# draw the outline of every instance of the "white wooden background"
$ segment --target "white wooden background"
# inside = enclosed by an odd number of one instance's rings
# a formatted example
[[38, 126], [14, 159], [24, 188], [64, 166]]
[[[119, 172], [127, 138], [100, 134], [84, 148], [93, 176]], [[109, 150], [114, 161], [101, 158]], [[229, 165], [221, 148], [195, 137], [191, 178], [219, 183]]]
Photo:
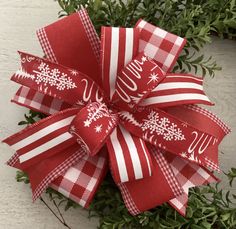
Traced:
[[[27, 51], [32, 54], [43, 55], [35, 35], [35, 30], [56, 20], [58, 11], [60, 10], [58, 4], [52, 0], [7, 0], [0, 0], [0, 140], [21, 129], [22, 127], [17, 126], [18, 121], [22, 120], [23, 114], [28, 110], [10, 103], [10, 99], [19, 86], [9, 80], [10, 76], [18, 67], [18, 62], [17, 50]], [[220, 160], [222, 165], [222, 169], [226, 171], [231, 167], [236, 167], [236, 97], [236, 41], [222, 40], [216, 38], [212, 44], [205, 47], [203, 51], [207, 56], [212, 55], [223, 68], [222, 72], [218, 72], [214, 79], [207, 77], [205, 81], [205, 89], [209, 97], [216, 105], [210, 109], [222, 118], [227, 124], [231, 126], [233, 132], [222, 142], [220, 149], [224, 152], [220, 156]], [[43, 204], [39, 201], [33, 204], [31, 200], [31, 192], [29, 186], [15, 182], [15, 170], [3, 164], [14, 153], [6, 146], [0, 143], [0, 229], [26, 229], [30, 228], [41, 229], [46, 228], [53, 229], [64, 228], [49, 212]], [[65, 213], [65, 217], [67, 221], [73, 228], [82, 229], [96, 228], [97, 220], [88, 220], [86, 211], [77, 209]]]

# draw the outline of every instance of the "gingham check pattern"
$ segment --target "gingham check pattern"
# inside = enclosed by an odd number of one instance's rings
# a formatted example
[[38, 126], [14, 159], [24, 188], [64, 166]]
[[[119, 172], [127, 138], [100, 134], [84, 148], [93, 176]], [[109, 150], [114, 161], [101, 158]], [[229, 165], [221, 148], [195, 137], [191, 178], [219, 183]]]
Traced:
[[63, 101], [41, 93], [24, 86], [21, 86], [11, 101], [24, 106], [25, 106], [31, 109], [39, 111], [49, 115], [52, 114], [57, 113], [58, 111], [66, 109], [71, 107], [72, 106]]
[[19, 156], [17, 152], [5, 163], [8, 165], [14, 167], [17, 162], [18, 162], [19, 158]]
[[136, 25], [135, 27], [137, 27], [141, 29], [140, 35], [139, 52], [144, 51], [147, 55], [156, 60], [159, 65], [165, 72], [169, 72], [171, 70], [175, 63], [182, 49], [186, 42], [186, 40], [180, 37], [166, 31], [147, 22], [143, 20], [139, 20]]
[[86, 208], [91, 201], [97, 189], [96, 187], [100, 184], [107, 170], [107, 161], [105, 157], [101, 155], [98, 156], [86, 157], [80, 160], [80, 162], [73, 166], [66, 172], [64, 176], [61, 176], [55, 180], [53, 182], [50, 186], [54, 189], [61, 193], [65, 196], [73, 200], [82, 206]]
[[209, 183], [216, 182], [217, 180], [210, 172], [204, 169], [198, 165], [194, 163], [190, 163], [183, 159], [177, 156], [170, 154], [165, 153], [164, 155], [168, 158], [168, 161], [170, 165], [175, 176], [182, 187], [184, 191], [184, 193], [169, 201], [169, 205], [170, 203], [180, 214], [185, 215], [187, 205], [188, 201], [188, 196], [189, 188], [202, 185], [205, 185]]
[[211, 160], [207, 157], [205, 157], [205, 161], [207, 166], [215, 171], [220, 172], [221, 171], [218, 165]]
[[33, 195], [33, 200], [35, 201], [44, 191], [49, 185], [51, 183], [57, 178], [65, 173], [68, 168], [75, 164], [75, 162], [76, 162], [86, 156], [86, 153], [82, 148], [73, 154], [54, 169], [48, 174], [47, 175], [37, 187], [34, 192]]
[[171, 189], [175, 196], [178, 196], [182, 194], [183, 192], [183, 190], [178, 182], [175, 177], [172, 171], [170, 166], [167, 162], [162, 153], [162, 150], [159, 148], [155, 147], [152, 145], [148, 145], [148, 147], [150, 151], [153, 155], [161, 169]]
[[[153, 146], [154, 145], [147, 144], [148, 148], [150, 152], [154, 157], [158, 164], [170, 187], [175, 196], [179, 196], [183, 194], [183, 190], [181, 186], [178, 182], [173, 173], [172, 169], [163, 155], [160, 149]], [[143, 211], [139, 210], [134, 201], [130, 193], [125, 184], [126, 183], [121, 183], [117, 184], [120, 190], [125, 204], [128, 210], [132, 215], [136, 215], [142, 212]]]
[[43, 50], [45, 55], [46, 55], [47, 59], [51, 60], [53, 62], [58, 63], [57, 59], [55, 55], [55, 54], [52, 49], [46, 33], [44, 28], [40, 28], [42, 29], [37, 30], [37, 32], [36, 32], [39, 39], [39, 41]]
[[91, 45], [98, 62], [99, 62], [100, 56], [100, 40], [91, 21], [85, 9], [78, 11], [79, 16], [81, 17], [81, 21], [85, 29], [85, 31], [88, 37], [88, 39]]
[[118, 183], [120, 184], [117, 184], [120, 189], [124, 202], [126, 206], [126, 207], [132, 215], [136, 215], [140, 213], [141, 212], [138, 208], [133, 200], [133, 199], [129, 192], [127, 188], [123, 183]]

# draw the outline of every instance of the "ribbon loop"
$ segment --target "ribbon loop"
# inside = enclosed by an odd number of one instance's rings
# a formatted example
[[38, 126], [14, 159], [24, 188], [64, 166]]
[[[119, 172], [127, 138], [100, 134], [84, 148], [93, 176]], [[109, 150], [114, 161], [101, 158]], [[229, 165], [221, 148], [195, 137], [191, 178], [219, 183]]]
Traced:
[[142, 52], [136, 56], [131, 62], [127, 64], [123, 70], [118, 74], [116, 82], [116, 89], [114, 94], [112, 100], [116, 105], [125, 110], [131, 110], [143, 100], [164, 78], [165, 74], [153, 59], [150, 58]]
[[54, 63], [42, 58], [34, 56], [30, 54], [19, 52], [21, 59], [21, 68], [10, 79], [27, 87], [42, 93], [64, 101], [73, 106], [77, 105], [82, 107], [90, 102], [98, 101], [96, 102], [102, 102], [104, 99], [103, 93], [100, 88], [91, 78], [84, 74], [76, 70]]
[[19, 161], [21, 165], [21, 169], [25, 169], [39, 163], [44, 160], [49, 158], [64, 151], [69, 147], [77, 143], [74, 138], [68, 131], [70, 124], [73, 119], [80, 109], [77, 108], [70, 108], [44, 119], [28, 127], [22, 131], [15, 134], [4, 140], [4, 142], [10, 145], [14, 149], [15, 149], [19, 156]]
[[121, 183], [128, 182], [136, 180], [144, 179], [151, 176], [153, 168], [151, 156], [145, 143], [142, 139], [137, 137], [130, 133], [123, 127], [119, 124], [112, 133], [109, 138], [107, 142], [107, 146], [109, 154], [110, 160], [110, 164], [113, 177], [116, 183]]
[[207, 166], [204, 162], [204, 155], [202, 154], [197, 158], [193, 151], [190, 158], [186, 156], [191, 148], [192, 144], [198, 136], [196, 147], [195, 145], [194, 151], [199, 151], [201, 146], [202, 148], [204, 144], [204, 150], [205, 150], [214, 145], [217, 139], [209, 133], [204, 132], [189, 124], [162, 110], [139, 107], [136, 111], [131, 114], [130, 112], [119, 112], [119, 115], [121, 122], [126, 128], [128, 130], [135, 135], [154, 145], [186, 159], [193, 162]]
[[103, 103], [94, 102], [89, 104], [80, 111], [73, 120], [70, 126], [70, 133], [75, 136], [78, 144], [86, 151], [88, 155], [94, 156], [100, 149], [104, 144], [107, 138], [115, 128], [118, 122], [118, 116], [110, 110], [109, 111], [108, 107]]

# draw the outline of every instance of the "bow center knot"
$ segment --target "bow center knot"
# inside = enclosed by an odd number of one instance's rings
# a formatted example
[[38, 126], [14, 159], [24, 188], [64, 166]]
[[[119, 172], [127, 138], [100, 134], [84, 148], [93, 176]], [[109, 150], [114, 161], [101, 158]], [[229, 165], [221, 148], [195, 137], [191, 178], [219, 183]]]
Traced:
[[84, 150], [89, 155], [93, 156], [98, 153], [101, 148], [105, 143], [108, 137], [111, 133], [118, 123], [118, 116], [117, 112], [113, 108], [111, 104], [107, 105], [104, 103], [96, 102], [92, 102], [80, 110], [71, 123], [69, 132], [76, 138], [77, 142]]

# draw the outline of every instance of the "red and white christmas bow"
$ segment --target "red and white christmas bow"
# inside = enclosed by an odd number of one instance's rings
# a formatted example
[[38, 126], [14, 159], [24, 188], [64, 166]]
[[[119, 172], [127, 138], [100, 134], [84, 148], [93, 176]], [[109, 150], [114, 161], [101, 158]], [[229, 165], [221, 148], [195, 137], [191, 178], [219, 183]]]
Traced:
[[22, 85], [13, 98], [14, 103], [51, 115], [3, 141], [14, 148], [16, 152], [7, 164], [28, 172], [35, 201], [49, 185], [86, 208], [91, 202], [109, 167], [113, 177], [122, 194], [126, 206], [130, 213], [134, 215], [166, 202], [170, 204], [184, 216], [187, 204], [188, 188], [198, 185], [206, 184], [217, 180], [207, 168], [218, 171], [218, 146], [225, 135], [229, 133], [229, 128], [212, 113], [193, 104], [199, 103], [208, 105], [212, 104], [203, 91], [202, 79], [189, 74], [176, 74], [170, 73], [184, 45], [186, 40], [148, 23], [140, 19], [134, 28], [101, 27], [101, 43], [88, 16], [87, 12], [83, 9], [36, 32], [47, 59], [43, 59], [20, 51], [21, 68], [12, 76], [12, 80]]

